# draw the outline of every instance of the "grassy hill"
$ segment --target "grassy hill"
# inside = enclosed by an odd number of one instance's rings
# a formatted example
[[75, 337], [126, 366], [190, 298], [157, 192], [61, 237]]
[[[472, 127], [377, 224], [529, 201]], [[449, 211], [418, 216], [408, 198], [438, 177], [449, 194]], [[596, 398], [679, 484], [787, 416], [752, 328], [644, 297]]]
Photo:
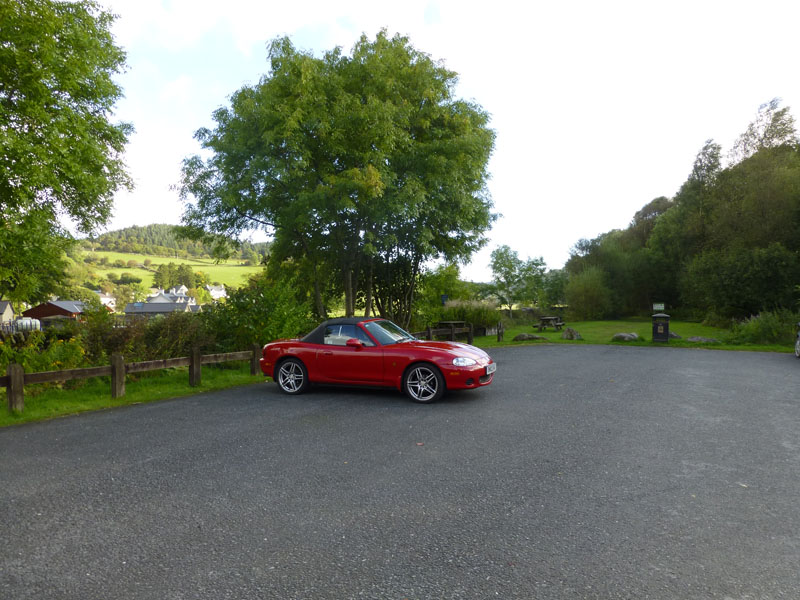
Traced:
[[[121, 275], [126, 273], [141, 278], [143, 287], [153, 287], [153, 280], [155, 269], [161, 264], [167, 264], [171, 262], [176, 264], [189, 264], [194, 271], [201, 271], [207, 274], [210, 281], [235, 288], [240, 287], [250, 275], [259, 273], [263, 267], [243, 265], [243, 261], [234, 259], [217, 263], [209, 258], [178, 258], [118, 252], [103, 251], [85, 252], [85, 256], [93, 255], [99, 259], [106, 257], [110, 264], [105, 266], [98, 264], [92, 265], [92, 269], [99, 277], [104, 277], [109, 273]], [[139, 268], [124, 268], [113, 266], [114, 261], [121, 260], [125, 263], [134, 259], [138, 264], [143, 264], [147, 258], [151, 261], [151, 270]]]

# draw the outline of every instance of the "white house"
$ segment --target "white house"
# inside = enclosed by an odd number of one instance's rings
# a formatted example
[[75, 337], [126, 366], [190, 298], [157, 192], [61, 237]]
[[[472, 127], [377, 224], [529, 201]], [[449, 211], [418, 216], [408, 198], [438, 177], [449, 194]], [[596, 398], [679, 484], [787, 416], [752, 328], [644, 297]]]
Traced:
[[[157, 294], [149, 296], [147, 299], [147, 303], [177, 303], [191, 305], [197, 304], [195, 298], [184, 294], [174, 294], [172, 290], [180, 290], [180, 288], [172, 288], [169, 293], [162, 290], [159, 290]], [[185, 289], [185, 285], [180, 287]]]
[[10, 302], [6, 301], [0, 301], [0, 324], [9, 323], [13, 321], [15, 317], [15, 313], [13, 308]]
[[215, 301], [225, 298], [227, 298], [227, 293], [224, 285], [208, 285], [204, 286], [211, 296], [211, 298]]
[[98, 291], [96, 291], [99, 297], [101, 304], [112, 311], [112, 312], [116, 310], [116, 301], [115, 297], [109, 294]]

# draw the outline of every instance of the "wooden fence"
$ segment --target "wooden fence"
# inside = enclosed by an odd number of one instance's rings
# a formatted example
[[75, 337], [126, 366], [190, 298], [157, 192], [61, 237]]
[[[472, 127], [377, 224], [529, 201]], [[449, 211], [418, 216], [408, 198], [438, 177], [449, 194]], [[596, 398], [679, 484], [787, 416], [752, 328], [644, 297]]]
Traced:
[[[452, 325], [448, 327], [433, 328], [429, 326], [425, 331], [411, 333], [415, 337], [429, 340], [433, 340], [435, 336], [446, 336], [449, 340], [454, 341], [456, 334], [467, 333], [467, 343], [473, 344], [474, 338], [474, 329], [473, 325], [468, 323], [463, 327], [456, 327]], [[503, 336], [504, 332], [502, 322], [498, 322], [497, 327], [497, 337], [498, 341], [503, 341]]]
[[111, 397], [116, 398], [125, 396], [125, 378], [127, 374], [184, 366], [189, 366], [189, 383], [193, 388], [201, 384], [201, 365], [241, 360], [250, 360], [250, 374], [255, 375], [260, 374], [259, 360], [261, 356], [261, 346], [256, 344], [251, 350], [238, 352], [205, 355], [201, 355], [199, 349], [194, 349], [189, 357], [183, 357], [131, 363], [125, 363], [122, 355], [114, 354], [111, 358], [111, 365], [68, 370], [25, 373], [21, 365], [15, 363], [9, 364], [6, 376], [0, 376], [0, 387], [6, 387], [9, 409], [21, 413], [24, 409], [24, 386], [30, 384], [74, 380], [100, 376], [111, 376]]

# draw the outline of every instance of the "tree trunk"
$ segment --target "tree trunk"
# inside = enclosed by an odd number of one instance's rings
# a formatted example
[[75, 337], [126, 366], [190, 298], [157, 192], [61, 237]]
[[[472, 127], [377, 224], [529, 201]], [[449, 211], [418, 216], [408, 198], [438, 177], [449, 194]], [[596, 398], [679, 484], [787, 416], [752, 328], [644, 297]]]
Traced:
[[369, 262], [367, 280], [365, 287], [365, 317], [370, 317], [372, 312], [372, 298], [373, 290], [372, 292], [373, 278], [373, 258], [369, 258]]
[[346, 267], [344, 271], [344, 283], [345, 305], [345, 316], [350, 317], [354, 316], [354, 305], [353, 282], [353, 274], [350, 268]]

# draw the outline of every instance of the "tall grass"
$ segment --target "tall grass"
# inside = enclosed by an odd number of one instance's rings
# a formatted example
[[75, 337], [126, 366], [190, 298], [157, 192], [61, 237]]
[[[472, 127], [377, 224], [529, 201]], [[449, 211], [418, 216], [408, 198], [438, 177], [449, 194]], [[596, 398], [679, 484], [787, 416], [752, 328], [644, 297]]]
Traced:
[[730, 330], [725, 336], [725, 341], [732, 344], [784, 344], [789, 345], [794, 344], [796, 325], [800, 319], [800, 314], [784, 309], [773, 311], [765, 311], [757, 315], [752, 316], [740, 322], [733, 323]]

